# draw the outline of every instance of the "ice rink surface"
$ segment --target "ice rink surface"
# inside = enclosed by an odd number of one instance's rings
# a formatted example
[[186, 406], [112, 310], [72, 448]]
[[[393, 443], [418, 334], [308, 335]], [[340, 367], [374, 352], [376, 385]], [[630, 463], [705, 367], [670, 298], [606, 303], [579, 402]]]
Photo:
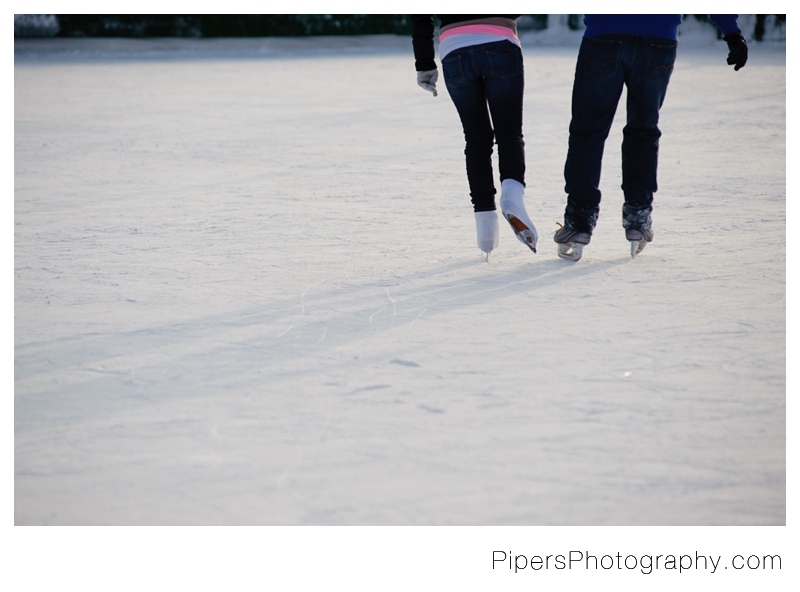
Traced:
[[441, 80], [438, 99], [416, 86], [408, 40], [390, 37], [272, 42], [69, 40], [16, 42], [14, 74], [14, 524], [19, 525], [786, 525], [786, 45], [752, 43], [748, 65], [738, 73], [725, 64], [724, 42], [683, 43], [661, 116], [661, 155], [654, 215], [655, 240], [633, 261], [621, 225], [620, 146], [624, 99], [605, 149], [600, 222], [581, 262], [560, 261], [551, 238], [564, 209], [563, 172], [576, 44], [525, 44], [526, 205], [541, 237], [535, 256], [503, 226], [500, 246], [486, 262], [477, 247], [464, 167], [462, 128]]
[[19, 524], [775, 524], [785, 523], [785, 178], [785, 51], [755, 46], [746, 69], [735, 73], [724, 64], [725, 46], [689, 47], [680, 53], [662, 115], [660, 177], [654, 215], [655, 241], [633, 261], [620, 225], [619, 156], [621, 117], [607, 142], [600, 223], [582, 261], [572, 265], [557, 258], [551, 236], [564, 210], [563, 168], [575, 47], [534, 47], [526, 51], [527, 207], [542, 236], [535, 256], [506, 229], [487, 264], [475, 244], [458, 118], [444, 90], [436, 100], [416, 86], [407, 50], [365, 42], [363, 47], [280, 48], [270, 51], [84, 52], [18, 55], [15, 66], [15, 521]]

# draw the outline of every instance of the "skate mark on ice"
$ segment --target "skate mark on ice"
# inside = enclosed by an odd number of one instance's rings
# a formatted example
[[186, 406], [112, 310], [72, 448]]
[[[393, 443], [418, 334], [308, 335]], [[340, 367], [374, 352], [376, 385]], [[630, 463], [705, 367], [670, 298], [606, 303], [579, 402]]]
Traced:
[[[306, 288], [300, 295], [300, 307], [301, 309], [299, 315], [301, 316], [306, 314], [306, 307], [305, 302], [306, 296], [311, 289], [316, 286], [316, 284]], [[327, 283], [328, 279], [323, 279], [316, 283], [319, 284]]]
[[[392, 306], [392, 315], [391, 320], [387, 329], [392, 327], [396, 318], [396, 301], [392, 298], [388, 288], [389, 287], [385, 288], [387, 296]], [[374, 317], [385, 310], [386, 310], [389, 305], [390, 304], [386, 304], [371, 315], [370, 314], [369, 321], [370, 324], [374, 329], [379, 330], [375, 326], [373, 322]]]
[[426, 405], [419, 405], [418, 408], [428, 412], [431, 413], [437, 414], [441, 414], [445, 413], [445, 411], [439, 408], [430, 407]]
[[318, 339], [313, 343], [304, 343], [303, 341], [299, 341], [299, 337], [302, 337], [302, 335], [298, 336], [295, 336], [295, 342], [291, 347], [312, 347], [321, 343], [325, 341], [325, 337], [328, 333], [328, 328], [322, 328], [322, 334], [319, 339]]
[[423, 306], [422, 310], [414, 319], [409, 325], [408, 330], [411, 330], [416, 322], [427, 310], [428, 306], [427, 300], [421, 296], [416, 295], [410, 297], [418, 298], [423, 301]]
[[290, 331], [293, 327], [293, 325], [290, 325], [290, 326], [275, 337], [272, 339], [276, 339], [275, 340], [280, 338]]
[[[307, 294], [314, 286], [309, 286], [300, 294], [300, 313], [296, 316], [300, 317], [307, 316], [305, 299]], [[295, 328], [295, 322], [290, 320], [288, 327], [273, 338], [273, 340], [279, 339]], [[312, 346], [317, 345], [325, 339], [327, 332], [327, 328], [323, 328], [321, 337], [312, 343], [306, 345]], [[302, 334], [299, 335], [295, 332], [294, 337], [295, 342], [294, 347], [299, 345], [297, 342], [302, 338]], [[320, 284], [327, 282], [327, 278], [317, 283]]]
[[[390, 293], [388, 287], [385, 288], [387, 297], [389, 302], [369, 316], [369, 323], [376, 331], [387, 330], [393, 327], [398, 316], [397, 304], [406, 300], [417, 298], [422, 301], [422, 310], [415, 316], [406, 329], [406, 331], [411, 330], [418, 319], [425, 313], [428, 307], [428, 303], [424, 297], [417, 295], [411, 295], [398, 298], [393, 298]], [[388, 326], [383, 329], [378, 328], [374, 320], [379, 314], [388, 309], [391, 304], [391, 318]]]
[[415, 362], [406, 360], [398, 359], [394, 359], [390, 361], [390, 363], [404, 366], [413, 367], [421, 367]]
[[355, 394], [363, 392], [368, 392], [385, 389], [392, 387], [388, 384], [375, 384], [377, 385], [372, 385], [355, 389], [349, 394]]

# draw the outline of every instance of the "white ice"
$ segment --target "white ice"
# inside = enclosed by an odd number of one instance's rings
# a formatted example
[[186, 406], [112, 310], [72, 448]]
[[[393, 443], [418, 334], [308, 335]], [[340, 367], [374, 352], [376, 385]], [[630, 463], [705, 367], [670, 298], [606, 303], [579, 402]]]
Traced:
[[518, 243], [507, 226], [488, 263], [477, 247], [464, 167], [462, 128], [442, 83], [438, 99], [416, 86], [408, 39], [370, 37], [341, 40], [17, 40], [14, 79], [14, 518], [16, 525], [783, 525], [786, 521], [786, 75], [784, 43], [752, 43], [748, 65], [738, 73], [726, 65], [723, 41], [682, 44], [661, 118], [662, 137], [654, 241], [633, 261], [621, 226], [620, 155], [624, 102], [605, 149], [602, 213], [594, 237], [577, 264], [558, 259], [552, 237], [565, 205], [562, 177], [577, 43], [525, 43], [525, 124], [528, 211], [540, 231], [538, 255]]

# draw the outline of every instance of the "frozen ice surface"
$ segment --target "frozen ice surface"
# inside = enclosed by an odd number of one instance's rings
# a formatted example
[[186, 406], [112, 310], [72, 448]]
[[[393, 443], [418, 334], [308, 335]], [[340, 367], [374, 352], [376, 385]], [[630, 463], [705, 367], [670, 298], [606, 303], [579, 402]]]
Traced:
[[445, 88], [437, 99], [416, 86], [408, 40], [385, 37], [350, 45], [329, 39], [279, 42], [42, 40], [16, 43], [14, 75], [14, 519], [16, 524], [502, 525], [778, 525], [786, 523], [786, 46], [752, 43], [750, 62], [738, 73], [726, 65], [724, 43], [688, 44], [680, 53], [660, 121], [663, 133], [654, 219], [655, 241], [633, 261], [621, 225], [619, 157], [623, 108], [607, 142], [600, 223], [580, 263], [561, 261], [550, 238], [564, 212], [563, 178], [575, 44], [526, 46], [527, 210], [542, 234], [537, 256], [521, 245], [506, 226], [488, 264], [476, 246], [463, 160], [463, 135]]

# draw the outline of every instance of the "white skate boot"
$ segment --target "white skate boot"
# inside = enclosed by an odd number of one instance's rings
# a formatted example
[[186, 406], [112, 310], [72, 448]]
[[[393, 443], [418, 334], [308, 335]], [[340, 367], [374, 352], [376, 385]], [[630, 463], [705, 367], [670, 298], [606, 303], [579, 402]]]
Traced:
[[477, 235], [477, 244], [481, 251], [485, 252], [487, 261], [489, 255], [499, 244], [499, 228], [497, 211], [484, 211], [482, 212], [475, 212], [475, 216]]
[[504, 218], [508, 221], [518, 239], [535, 253], [538, 236], [536, 229], [526, 211], [523, 199], [524, 191], [524, 186], [518, 181], [511, 179], [507, 179], [502, 182], [502, 193], [500, 201], [501, 210]]

